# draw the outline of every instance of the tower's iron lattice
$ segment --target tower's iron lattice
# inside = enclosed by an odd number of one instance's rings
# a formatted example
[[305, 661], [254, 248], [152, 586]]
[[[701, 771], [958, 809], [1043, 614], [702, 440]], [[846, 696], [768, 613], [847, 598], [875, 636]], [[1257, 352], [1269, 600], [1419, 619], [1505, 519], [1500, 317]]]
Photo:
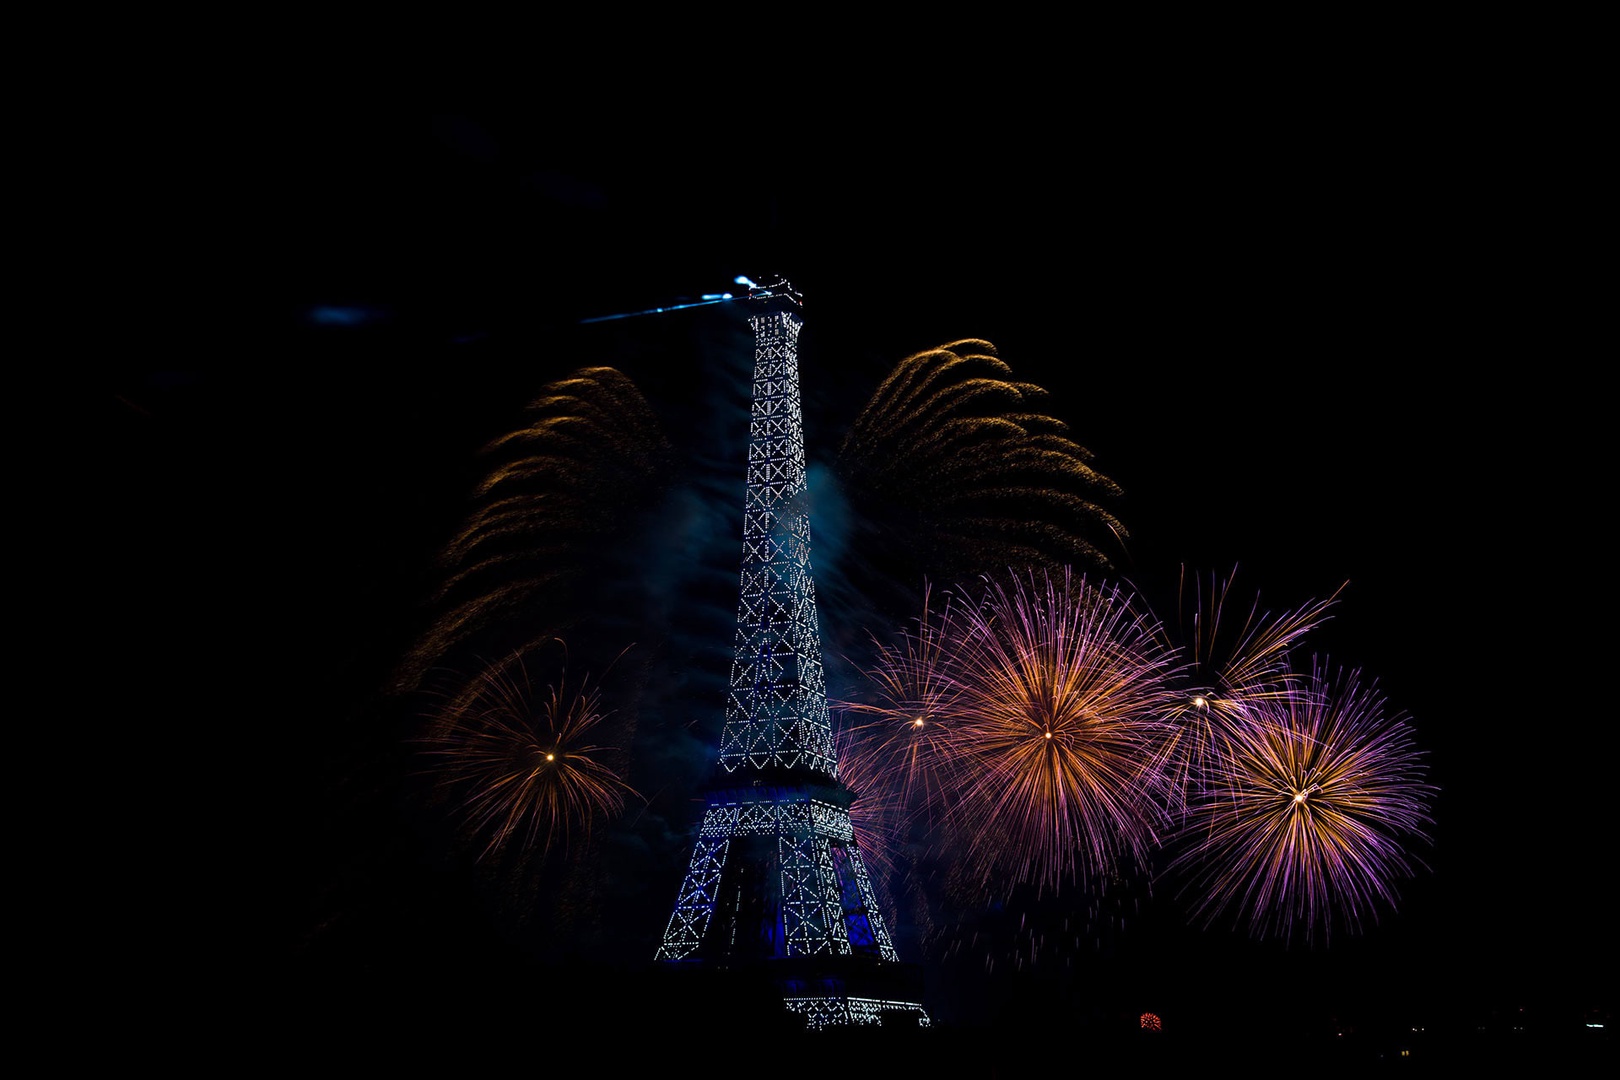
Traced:
[[811, 1029], [876, 1023], [929, 1024], [927, 1014], [899, 976], [901, 965], [854, 836], [850, 817], [851, 791], [840, 782], [826, 694], [815, 594], [809, 555], [809, 518], [797, 352], [801, 320], [795, 295], [778, 288], [748, 298], [755, 353], [748, 448], [740, 592], [731, 677], [716, 767], [688, 869], [657, 955], [658, 961], [769, 972], [787, 1007]]

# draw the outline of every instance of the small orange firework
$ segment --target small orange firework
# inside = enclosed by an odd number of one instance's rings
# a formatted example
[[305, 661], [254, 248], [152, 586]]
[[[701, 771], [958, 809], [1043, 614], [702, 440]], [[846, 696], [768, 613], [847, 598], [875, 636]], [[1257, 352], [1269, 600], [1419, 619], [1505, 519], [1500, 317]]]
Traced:
[[541, 692], [532, 685], [519, 653], [475, 677], [469, 703], [449, 715], [436, 718], [427, 751], [439, 766], [439, 783], [455, 793], [456, 805], [469, 831], [483, 842], [480, 859], [515, 845], [545, 854], [577, 832], [586, 838], [596, 822], [622, 814], [627, 796], [639, 796], [618, 774], [618, 749], [589, 741], [605, 717], [600, 706], [600, 691], [584, 682], [570, 690], [565, 675]]

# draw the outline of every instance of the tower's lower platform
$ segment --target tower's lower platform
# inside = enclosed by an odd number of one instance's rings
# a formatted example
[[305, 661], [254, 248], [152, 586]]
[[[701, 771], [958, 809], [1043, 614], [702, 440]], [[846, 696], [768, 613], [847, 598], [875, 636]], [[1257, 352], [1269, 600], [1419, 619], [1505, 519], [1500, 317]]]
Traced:
[[726, 997], [739, 994], [774, 1003], [794, 1027], [809, 1031], [850, 1027], [927, 1027], [920, 969], [899, 962], [858, 849], [849, 815], [850, 791], [833, 779], [796, 770], [755, 769], [748, 780], [719, 780], [711, 787], [693, 858], [657, 958], [671, 972], [692, 971], [685, 984]]

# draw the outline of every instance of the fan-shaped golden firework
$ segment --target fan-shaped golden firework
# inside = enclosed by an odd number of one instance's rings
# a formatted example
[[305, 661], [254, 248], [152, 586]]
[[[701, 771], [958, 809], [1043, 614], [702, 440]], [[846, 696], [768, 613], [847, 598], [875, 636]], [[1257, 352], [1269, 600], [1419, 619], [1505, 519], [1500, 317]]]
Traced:
[[1016, 378], [990, 342], [969, 338], [904, 358], [857, 417], [842, 444], [837, 462], [839, 476], [872, 532], [919, 559], [924, 575], [947, 582], [1002, 568], [1109, 567], [1126, 530], [1100, 502], [1120, 495], [1118, 485], [1092, 467], [1093, 453], [1069, 437], [1067, 426], [1041, 409], [1046, 390]]
[[492, 463], [474, 491], [471, 511], [439, 557], [444, 576], [435, 596], [433, 624], [410, 652], [394, 681], [397, 690], [415, 690], [431, 667], [470, 656], [521, 652], [550, 639], [576, 617], [577, 586], [604, 552], [623, 542], [630, 524], [668, 477], [670, 448], [657, 419], [633, 381], [611, 367], [592, 367], [550, 384], [527, 406], [528, 423], [491, 441], [483, 450]]

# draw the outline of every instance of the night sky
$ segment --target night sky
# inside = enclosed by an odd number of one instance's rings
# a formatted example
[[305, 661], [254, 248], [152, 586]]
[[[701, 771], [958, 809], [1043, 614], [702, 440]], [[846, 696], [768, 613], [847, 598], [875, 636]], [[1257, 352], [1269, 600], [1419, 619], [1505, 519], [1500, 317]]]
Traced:
[[[530, 958], [464, 865], [441, 853], [391, 785], [397, 746], [377, 693], [420, 623], [433, 557], [460, 515], [483, 442], [509, 428], [539, 387], [583, 364], [621, 364], [672, 417], [693, 417], [722, 399], [688, 349], [660, 358], [658, 316], [639, 321], [637, 352], [579, 322], [726, 288], [735, 274], [785, 275], [806, 298], [801, 363], [809, 457], [826, 461], [853, 412], [901, 356], [962, 337], [988, 338], [1124, 490], [1114, 509], [1131, 533], [1120, 573], [1169, 614], [1180, 573], [1235, 573], [1239, 593], [1280, 611], [1346, 588], [1313, 650], [1376, 678], [1394, 710], [1408, 714], [1439, 791], [1427, 870], [1401, 885], [1402, 906], [1362, 934], [1313, 951], [1182, 925], [1162, 902], [1093, 968], [998, 980], [982, 1022], [1005, 1022], [1010, 1002], [1059, 1014], [1068, 995], [1124, 1011], [1261, 1016], [1319, 1001], [1322, 1015], [1499, 1016], [1523, 1006], [1549, 1016], [1613, 1009], [1615, 960], [1606, 617], [1609, 572], [1596, 545], [1601, 497], [1592, 357], [1570, 328], [1583, 291], [1557, 271], [1559, 139], [1496, 100], [1476, 107], [1336, 95], [1281, 101], [1257, 94], [1122, 117], [1077, 115], [1065, 137], [1034, 144], [1000, 123], [863, 124], [846, 139], [810, 138], [770, 110], [643, 131], [586, 122], [545, 97], [375, 94], [293, 101], [238, 112], [218, 144], [181, 129], [199, 198], [185, 211], [198, 274], [169, 301], [167, 343], [114, 370], [111, 534], [121, 683], [169, 717], [135, 736], [154, 756], [134, 806], [148, 839], [134, 864], [161, 895], [151, 947], [196, 961], [202, 985], [238, 978], [261, 989], [426, 984], [445, 995], [444, 972], [523, 972]], [[567, 963], [621, 965], [657, 943], [688, 853], [678, 850], [604, 907], [622, 927]], [[837, 576], [837, 521], [815, 521], [815, 563]], [[743, 463], [736, 462], [734, 519], [717, 550], [738, 545]], [[824, 604], [828, 642], [859, 637]], [[556, 985], [555, 950], [537, 964]]]

